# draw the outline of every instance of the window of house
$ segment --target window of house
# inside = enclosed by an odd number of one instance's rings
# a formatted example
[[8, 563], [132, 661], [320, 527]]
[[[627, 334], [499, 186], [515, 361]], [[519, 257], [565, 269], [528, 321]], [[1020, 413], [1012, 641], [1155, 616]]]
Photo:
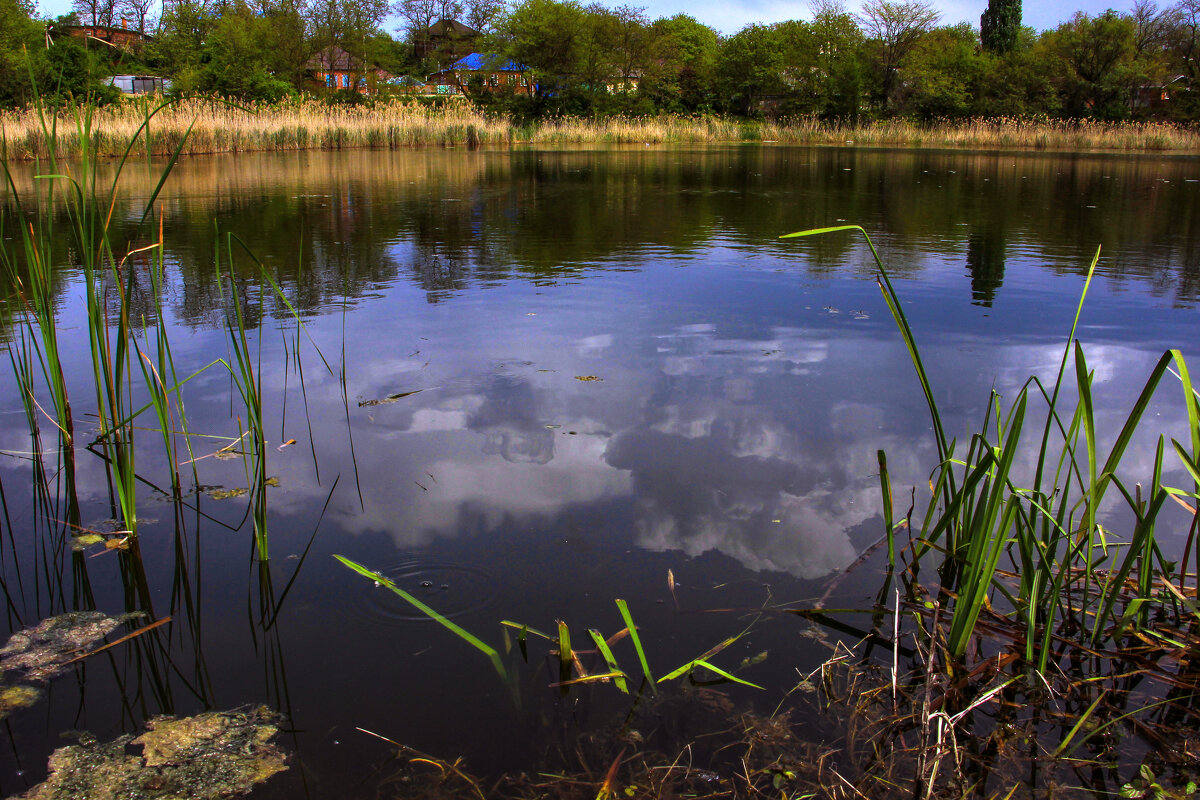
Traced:
[[498, 76], [494, 73], [489, 76], [488, 82], [489, 86], [495, 87], [498, 86]]
[[349, 74], [344, 74], [342, 77], [342, 84], [343, 88], [350, 88], [351, 84], [351, 78]]
[[523, 76], [520, 80], [520, 85], [523, 87], [527, 87], [528, 85], [527, 79]]
[[335, 80], [335, 76], [331, 74], [325, 74], [325, 83], [328, 88], [332, 88], [336, 86]]

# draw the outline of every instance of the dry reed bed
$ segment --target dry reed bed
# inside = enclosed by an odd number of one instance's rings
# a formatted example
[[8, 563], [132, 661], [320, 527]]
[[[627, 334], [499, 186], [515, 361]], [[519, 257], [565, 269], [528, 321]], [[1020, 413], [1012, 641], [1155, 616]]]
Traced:
[[[615, 117], [602, 119], [555, 118], [524, 126], [460, 103], [434, 108], [403, 102], [365, 106], [330, 106], [312, 100], [276, 106], [236, 107], [205, 100], [189, 100], [168, 106], [155, 115], [150, 126], [150, 149], [156, 156], [172, 153], [191, 126], [183, 154], [250, 151], [480, 145], [599, 143], [686, 143], [756, 141], [807, 144], [854, 144], [862, 146], [1200, 152], [1200, 128], [1160, 122], [1120, 123], [1011, 119], [937, 122], [923, 125], [904, 121], [888, 121], [852, 126], [805, 118], [764, 122], [748, 122], [712, 116]], [[96, 111], [93, 121], [96, 157], [119, 156], [144, 121], [148, 105], [134, 101]], [[36, 113], [28, 111], [0, 114], [0, 124], [10, 160], [42, 158], [48, 154], [47, 138]], [[58, 153], [76, 155], [80, 146], [76, 113], [70, 109], [57, 116]], [[134, 145], [133, 154], [145, 154], [145, 136]]]

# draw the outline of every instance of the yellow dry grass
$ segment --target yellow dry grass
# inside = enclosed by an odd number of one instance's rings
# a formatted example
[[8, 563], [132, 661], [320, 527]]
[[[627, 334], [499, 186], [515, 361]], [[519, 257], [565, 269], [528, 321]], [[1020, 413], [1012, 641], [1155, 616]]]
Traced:
[[[603, 143], [684, 143], [753, 141], [821, 145], [1019, 149], [1200, 152], [1200, 128], [1161, 122], [1116, 123], [1011, 119], [917, 123], [895, 120], [850, 126], [806, 118], [752, 123], [723, 117], [667, 115], [594, 119], [557, 117], [522, 127], [503, 117], [485, 114], [464, 101], [433, 108], [410, 102], [381, 103], [371, 106], [333, 106], [310, 100], [277, 105], [240, 107], [194, 98], [167, 106], [152, 118], [148, 142], [144, 133], [134, 145], [133, 155], [172, 153], [190, 127], [183, 154], [253, 151], [442, 146], [506, 146], [521, 142], [537, 144]], [[92, 119], [93, 155], [103, 157], [119, 156], [145, 119], [148, 102], [135, 100], [96, 110]], [[0, 113], [0, 127], [10, 160], [44, 158], [48, 153], [48, 138], [37, 115], [30, 111]], [[68, 157], [80, 151], [77, 111], [68, 108], [57, 115], [57, 153]]]

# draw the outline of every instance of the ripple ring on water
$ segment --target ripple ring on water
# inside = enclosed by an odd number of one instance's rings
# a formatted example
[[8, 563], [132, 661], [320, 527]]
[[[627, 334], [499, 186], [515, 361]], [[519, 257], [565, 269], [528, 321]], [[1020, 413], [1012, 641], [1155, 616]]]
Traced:
[[[482, 569], [439, 563], [430, 563], [415, 559], [378, 570], [394, 584], [449, 619], [479, 611], [491, 603], [496, 593], [495, 582], [491, 575]], [[361, 617], [388, 625], [401, 625], [433, 620], [399, 596], [380, 585], [356, 596], [355, 609]]]

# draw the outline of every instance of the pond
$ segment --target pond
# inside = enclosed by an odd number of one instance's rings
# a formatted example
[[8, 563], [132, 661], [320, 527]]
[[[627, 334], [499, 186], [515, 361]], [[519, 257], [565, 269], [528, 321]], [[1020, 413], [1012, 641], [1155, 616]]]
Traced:
[[[1078, 332], [1094, 371], [1100, 435], [1111, 440], [1162, 350], [1178, 346], [1194, 366], [1200, 347], [1200, 172], [1191, 158], [812, 149], [760, 145], [496, 151], [317, 152], [196, 157], [177, 164], [146, 225], [138, 226], [160, 167], [127, 166], [113, 213], [113, 241], [131, 252], [162, 237], [164, 281], [152, 282], [144, 254], [130, 256], [127, 288], [142, 349], [165, 331], [179, 380], [220, 359], [236, 363], [226, 322], [235, 304], [215, 274], [233, 275], [262, 395], [269, 561], [259, 570], [247, 461], [225, 458], [249, 424], [230, 371], [217, 364], [189, 380], [183, 391], [193, 453], [176, 444], [184, 497], [174, 503], [161, 436], [137, 432], [136, 546], [71, 550], [72, 529], [55, 463], [38, 489], [25, 410], [12, 369], [0, 376], [0, 479], [7, 634], [64, 611], [143, 612], [172, 622], [89, 660], [6, 721], [9, 745], [0, 749], [0, 793], [17, 795], [44, 778], [47, 758], [66, 731], [85, 730], [105, 741], [138, 729], [151, 716], [265, 704], [288, 716], [287, 743], [300, 767], [276, 777], [254, 796], [373, 797], [391, 792], [388, 739], [485, 774], [556, 769], [554, 753], [570, 752], [578, 735], [618, 726], [633, 702], [609, 684], [550, 689], [560, 675], [533, 641], [520, 675], [501, 681], [484, 654], [403, 599], [337, 563], [335, 553], [365, 565], [502, 652], [506, 619], [551, 633], [562, 619], [580, 647], [593, 627], [608, 637], [625, 626], [614, 600], [624, 598], [657, 677], [748, 628], [714, 663], [763, 689], [728, 683], [717, 688], [732, 705], [771, 712], [806, 673], [831, 656], [830, 643], [798, 617], [758, 612], [789, 603], [812, 607], [883, 532], [877, 451], [885, 450], [899, 516], [939, 461], [925, 401], [862, 238], [845, 232], [795, 241], [776, 237], [807, 228], [859, 223], [873, 236], [904, 303], [951, 434], [965, 440], [983, 419], [993, 387], [1009, 399], [1030, 375], [1053, 379], [1095, 249], [1102, 249]], [[53, 280], [64, 369], [76, 419], [78, 526], [111, 531], [115, 502], [106, 460], [87, 448], [96, 424], [84, 281], [65, 245]], [[839, 606], [870, 607], [880, 586], [878, 550], [870, 563], [834, 585]], [[1159, 404], [1154, 431], [1185, 440], [1187, 419], [1180, 404]], [[1163, 550], [1182, 551], [1188, 518], [1179, 510], [1158, 528]], [[18, 300], [5, 289], [4, 341], [16, 351]], [[1127, 461], [1149, 471], [1154, 441], [1141, 442]], [[141, 370], [133, 369], [132, 408], [147, 402]], [[30, 193], [32, 167], [14, 167], [16, 189]], [[640, 674], [632, 649], [618, 654], [627, 674]], [[3, 246], [19, 246], [10, 215]], [[42, 208], [65, 231], [62, 210]], [[1185, 482], [1172, 463], [1163, 481]]]

